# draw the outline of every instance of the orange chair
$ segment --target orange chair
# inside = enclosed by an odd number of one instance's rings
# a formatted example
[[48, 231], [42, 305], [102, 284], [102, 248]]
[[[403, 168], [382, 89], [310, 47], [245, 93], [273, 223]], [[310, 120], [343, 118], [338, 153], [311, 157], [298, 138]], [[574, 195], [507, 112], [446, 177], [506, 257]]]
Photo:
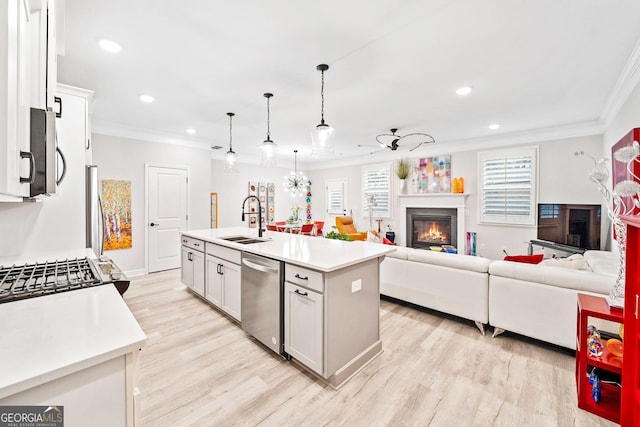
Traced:
[[366, 240], [367, 236], [367, 232], [358, 232], [355, 227], [353, 223], [353, 218], [350, 216], [337, 216], [336, 219], [336, 226], [339, 232], [348, 236], [355, 240]]
[[314, 226], [314, 224], [303, 224], [301, 227], [300, 231], [299, 229], [299, 234], [311, 236]]
[[314, 224], [316, 228], [315, 235], [318, 236], [323, 236], [323, 228], [324, 222], [322, 221], [315, 221]]

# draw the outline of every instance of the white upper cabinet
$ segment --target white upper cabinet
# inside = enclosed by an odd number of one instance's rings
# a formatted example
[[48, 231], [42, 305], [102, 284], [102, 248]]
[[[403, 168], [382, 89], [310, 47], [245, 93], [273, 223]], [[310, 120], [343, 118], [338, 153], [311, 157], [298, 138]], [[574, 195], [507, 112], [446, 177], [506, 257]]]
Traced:
[[54, 99], [56, 76], [56, 38], [54, 0], [1, 0], [0, 5], [0, 201], [20, 201], [30, 193], [30, 183], [35, 173], [30, 144], [30, 108], [54, 108]]

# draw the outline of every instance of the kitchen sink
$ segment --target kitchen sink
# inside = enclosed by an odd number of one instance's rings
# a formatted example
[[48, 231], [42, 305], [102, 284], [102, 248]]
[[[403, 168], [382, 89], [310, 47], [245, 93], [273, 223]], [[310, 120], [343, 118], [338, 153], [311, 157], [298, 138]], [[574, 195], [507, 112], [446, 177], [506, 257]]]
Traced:
[[247, 244], [258, 243], [268, 241], [268, 239], [264, 239], [254, 238], [246, 236], [233, 236], [229, 237], [223, 238], [221, 239], [241, 244]]

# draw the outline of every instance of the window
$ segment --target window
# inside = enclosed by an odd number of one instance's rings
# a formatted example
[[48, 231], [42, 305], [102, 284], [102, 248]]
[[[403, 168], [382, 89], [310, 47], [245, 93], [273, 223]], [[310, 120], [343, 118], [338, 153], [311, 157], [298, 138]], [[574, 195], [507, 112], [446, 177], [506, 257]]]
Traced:
[[391, 196], [390, 192], [391, 170], [391, 163], [378, 164], [365, 166], [362, 169], [362, 175], [363, 179], [362, 184], [363, 195], [362, 203], [364, 216], [368, 217], [370, 207], [374, 218], [386, 218], [391, 217]]
[[328, 180], [326, 187], [326, 196], [327, 214], [342, 215], [344, 212], [346, 204], [346, 191], [347, 183], [346, 179], [337, 179], [333, 180]]
[[559, 204], [539, 204], [539, 219], [553, 219], [559, 217]]
[[486, 152], [479, 153], [480, 211], [480, 222], [504, 224], [535, 225], [536, 217], [535, 211], [537, 188], [536, 178], [537, 164], [537, 147]]

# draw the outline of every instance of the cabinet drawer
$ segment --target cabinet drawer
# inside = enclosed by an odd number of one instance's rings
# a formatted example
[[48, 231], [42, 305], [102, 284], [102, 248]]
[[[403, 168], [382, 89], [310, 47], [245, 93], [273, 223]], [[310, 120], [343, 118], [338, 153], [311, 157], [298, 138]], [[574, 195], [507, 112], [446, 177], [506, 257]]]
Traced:
[[206, 245], [206, 253], [220, 258], [231, 262], [239, 265], [241, 262], [241, 251], [222, 246], [207, 242]]
[[285, 280], [291, 283], [295, 284], [323, 293], [324, 290], [323, 273], [294, 265], [290, 264], [285, 264]]
[[205, 247], [204, 242], [204, 241], [190, 237], [182, 235], [181, 238], [181, 244], [197, 251], [204, 252]]

